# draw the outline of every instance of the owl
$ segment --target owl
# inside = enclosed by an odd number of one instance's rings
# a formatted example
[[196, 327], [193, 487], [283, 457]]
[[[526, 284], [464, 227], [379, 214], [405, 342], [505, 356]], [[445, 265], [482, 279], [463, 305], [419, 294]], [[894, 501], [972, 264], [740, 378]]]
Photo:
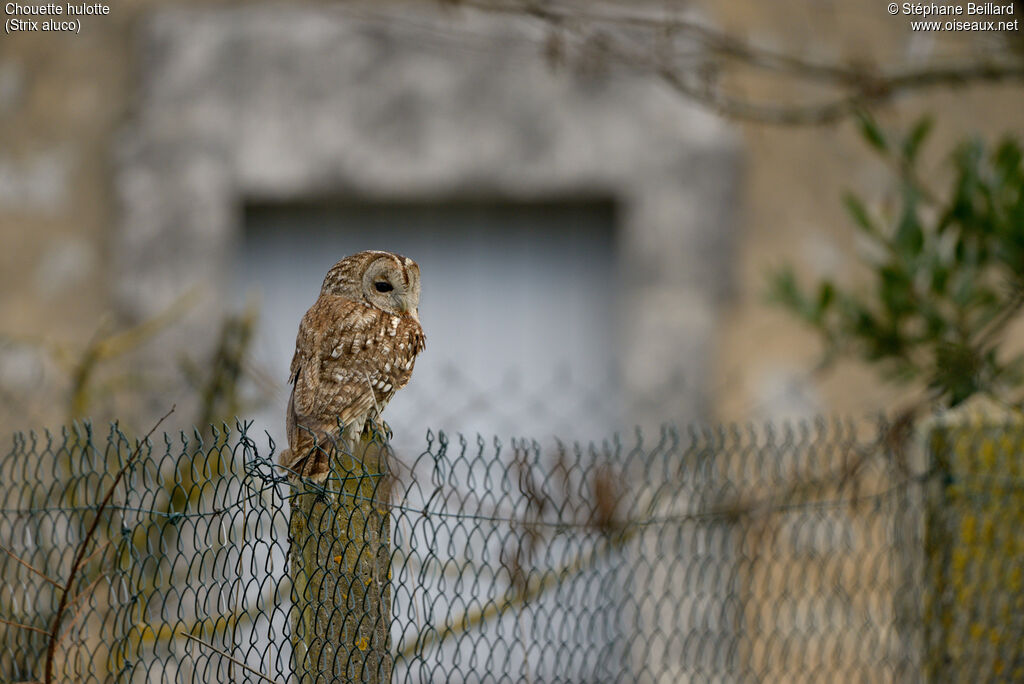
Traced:
[[[301, 319], [289, 376], [292, 387], [286, 418], [288, 448], [281, 454], [280, 463], [300, 475], [322, 482], [330, 470], [327, 454], [332, 443], [351, 448], [371, 419], [376, 419], [398, 389], [408, 384], [417, 355], [424, 350], [425, 338], [418, 317], [420, 274], [418, 266], [412, 259], [384, 251], [365, 251], [343, 258], [328, 271], [317, 300]], [[339, 436], [339, 424], [344, 427], [344, 434]]]

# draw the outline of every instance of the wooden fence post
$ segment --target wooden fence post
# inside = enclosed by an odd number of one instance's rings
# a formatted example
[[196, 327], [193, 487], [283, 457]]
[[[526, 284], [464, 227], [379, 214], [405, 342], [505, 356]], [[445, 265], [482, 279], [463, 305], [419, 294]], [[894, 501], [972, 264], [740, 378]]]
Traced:
[[1019, 532], [1024, 526], [1024, 448], [1024, 414], [979, 402], [933, 423], [927, 441], [934, 476], [925, 511], [925, 682], [966, 681], [1021, 681], [1024, 677], [1024, 601], [1024, 549]]
[[390, 639], [391, 607], [390, 574], [389, 449], [385, 441], [365, 434], [349, 455], [341, 444], [328, 446], [337, 455], [331, 457], [332, 471], [326, 483], [318, 484], [303, 480], [293, 482], [289, 530], [292, 589], [292, 662], [296, 679], [302, 684], [329, 682], [358, 682], [383, 683], [391, 681], [393, 661]]

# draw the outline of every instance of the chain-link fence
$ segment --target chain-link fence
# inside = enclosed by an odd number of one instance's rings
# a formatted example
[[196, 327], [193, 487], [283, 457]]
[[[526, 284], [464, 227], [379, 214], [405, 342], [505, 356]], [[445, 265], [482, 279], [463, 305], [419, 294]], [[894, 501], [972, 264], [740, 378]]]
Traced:
[[934, 430], [916, 441], [895, 425], [865, 438], [845, 423], [819, 423], [800, 427], [667, 430], [580, 447], [427, 434], [419, 456], [398, 458], [380, 443], [358, 457], [338, 456], [328, 482], [295, 486], [274, 463], [272, 443], [241, 425], [201, 434], [166, 434], [137, 442], [114, 427], [104, 436], [85, 425], [56, 435], [18, 436], [0, 464], [2, 503], [0, 514], [0, 680], [96, 682], [393, 682], [1020, 681], [1024, 675], [1024, 542], [1024, 470], [1021, 425]]

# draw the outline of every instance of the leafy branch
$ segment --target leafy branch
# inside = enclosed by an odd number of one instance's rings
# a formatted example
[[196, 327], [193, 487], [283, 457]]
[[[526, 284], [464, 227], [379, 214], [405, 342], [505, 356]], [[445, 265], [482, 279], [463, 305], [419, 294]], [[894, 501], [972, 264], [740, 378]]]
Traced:
[[827, 360], [850, 355], [879, 366], [886, 377], [904, 383], [923, 382], [936, 400], [951, 407], [980, 392], [1001, 396], [1024, 380], [1024, 355], [1005, 350], [1005, 332], [1024, 307], [1024, 169], [1020, 144], [1008, 137], [991, 149], [975, 139], [958, 144], [950, 156], [955, 178], [947, 192], [939, 195], [926, 187], [917, 171], [919, 153], [931, 129], [931, 119], [923, 118], [904, 135], [886, 134], [868, 115], [860, 114], [862, 136], [895, 173], [899, 206], [895, 212], [878, 215], [858, 195], [846, 194], [844, 204], [858, 232], [876, 254], [862, 256], [872, 281], [867, 287], [843, 286], [833, 279], [823, 279], [808, 290], [800, 285], [791, 264], [782, 268], [770, 279], [769, 300], [785, 308], [817, 332], [825, 343]]

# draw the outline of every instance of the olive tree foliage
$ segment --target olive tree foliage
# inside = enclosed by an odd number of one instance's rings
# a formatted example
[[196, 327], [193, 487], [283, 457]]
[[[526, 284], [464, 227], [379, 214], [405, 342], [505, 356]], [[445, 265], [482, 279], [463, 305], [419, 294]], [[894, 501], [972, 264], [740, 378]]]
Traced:
[[868, 115], [859, 116], [863, 138], [894, 170], [894, 188], [899, 198], [894, 211], [872, 211], [864, 200], [851, 192], [843, 200], [857, 230], [870, 246], [860, 257], [869, 274], [869, 283], [841, 283], [829, 277], [809, 287], [798, 282], [791, 264], [779, 269], [770, 279], [769, 297], [818, 332], [825, 344], [826, 362], [841, 356], [854, 356], [878, 366], [885, 376], [902, 383], [924, 382], [940, 404], [952, 407], [979, 392], [1010, 400], [1024, 377], [1024, 355], [1007, 345], [1006, 330], [1024, 305], [1024, 172], [1020, 142], [1009, 137], [991, 146], [977, 139], [959, 142], [948, 156], [953, 171], [951, 184], [941, 192], [931, 190], [918, 172], [919, 153], [932, 127], [931, 119], [924, 117], [903, 134], [885, 133]]

